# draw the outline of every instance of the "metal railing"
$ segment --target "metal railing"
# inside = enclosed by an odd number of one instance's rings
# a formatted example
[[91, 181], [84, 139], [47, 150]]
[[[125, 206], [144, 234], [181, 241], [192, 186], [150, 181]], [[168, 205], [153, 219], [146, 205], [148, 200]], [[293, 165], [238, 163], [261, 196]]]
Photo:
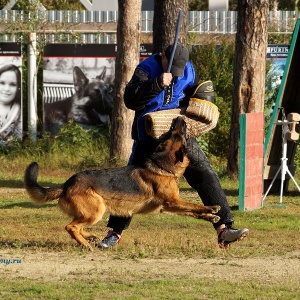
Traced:
[[[45, 33], [47, 42], [53, 42], [59, 40], [68, 42], [72, 37], [72, 27], [75, 24], [80, 27], [81, 38], [80, 42], [87, 43], [116, 43], [116, 35], [118, 15], [117, 11], [39, 11], [27, 15], [20, 11], [11, 10], [5, 11], [0, 11], [0, 24], [4, 25], [12, 21], [15, 22], [21, 21], [26, 22], [36, 19], [41, 20], [41, 26], [40, 33]], [[188, 29], [190, 33], [199, 34], [235, 34], [237, 29], [237, 11], [190, 11], [188, 14]], [[294, 27], [297, 19], [300, 18], [300, 12], [292, 11], [279, 11], [275, 13], [271, 11], [269, 14], [269, 32], [284, 33], [292, 33]], [[154, 11], [142, 11], [141, 24], [141, 33], [152, 33]], [[66, 30], [65, 34], [62, 27], [58, 33], [47, 31], [43, 28], [62, 25]], [[16, 41], [13, 35], [4, 33], [0, 35], [0, 41]]]

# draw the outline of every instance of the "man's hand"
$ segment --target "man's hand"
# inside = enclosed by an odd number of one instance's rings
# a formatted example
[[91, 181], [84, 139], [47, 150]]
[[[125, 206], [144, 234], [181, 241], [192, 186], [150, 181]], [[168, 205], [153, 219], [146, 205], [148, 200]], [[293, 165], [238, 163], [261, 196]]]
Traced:
[[161, 85], [164, 87], [166, 87], [170, 85], [171, 84], [172, 78], [173, 78], [171, 73], [162, 73], [161, 77], [160, 75]]

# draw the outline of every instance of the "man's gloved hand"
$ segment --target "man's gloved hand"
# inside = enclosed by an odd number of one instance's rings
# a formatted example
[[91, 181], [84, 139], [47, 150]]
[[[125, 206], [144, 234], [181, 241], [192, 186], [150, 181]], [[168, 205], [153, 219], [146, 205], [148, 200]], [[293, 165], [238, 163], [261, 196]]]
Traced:
[[213, 85], [211, 81], [205, 81], [197, 86], [194, 93], [189, 100], [189, 105], [187, 106], [184, 118], [187, 124], [187, 131], [190, 136], [198, 137], [211, 130], [216, 126], [219, 118], [219, 112], [218, 108], [214, 103], [215, 98], [214, 93]]
[[191, 98], [195, 98], [203, 100], [206, 100], [211, 102], [214, 103], [215, 99], [214, 94], [214, 90], [212, 81], [209, 80], [201, 83], [197, 86]]

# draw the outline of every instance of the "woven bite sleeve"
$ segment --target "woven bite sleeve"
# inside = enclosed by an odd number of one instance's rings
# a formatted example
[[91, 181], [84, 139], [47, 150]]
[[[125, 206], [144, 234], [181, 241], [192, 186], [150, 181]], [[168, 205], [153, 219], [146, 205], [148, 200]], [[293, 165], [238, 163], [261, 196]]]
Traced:
[[147, 134], [156, 139], [159, 139], [161, 135], [168, 131], [171, 125], [173, 119], [179, 116], [183, 117], [187, 125], [187, 137], [198, 137], [206, 133], [216, 127], [219, 117], [219, 111], [217, 106], [209, 101], [195, 98], [190, 98], [189, 104], [187, 108], [182, 108], [166, 110], [163, 110], [146, 114], [144, 119], [144, 123], [145, 129]]
[[152, 137], [156, 139], [159, 139], [161, 135], [168, 131], [170, 128], [173, 119], [179, 116], [182, 116], [182, 109], [178, 108], [178, 109], [163, 110], [151, 113], [146, 114], [144, 118], [144, 124], [146, 133]]
[[195, 98], [191, 98], [188, 106], [185, 113], [184, 118], [187, 124], [187, 130], [189, 137], [198, 137], [206, 133], [216, 127], [219, 117], [219, 111], [217, 106], [209, 101]]

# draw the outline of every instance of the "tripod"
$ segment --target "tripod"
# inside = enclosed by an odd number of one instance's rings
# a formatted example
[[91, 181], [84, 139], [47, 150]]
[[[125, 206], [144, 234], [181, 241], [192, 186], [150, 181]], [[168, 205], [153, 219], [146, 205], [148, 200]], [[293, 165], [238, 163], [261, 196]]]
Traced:
[[[299, 122], [293, 121], [295, 120], [291, 121], [287, 120], [283, 109], [282, 113], [283, 115], [283, 120], [275, 123], [277, 125], [281, 125], [282, 127], [282, 152], [281, 165], [279, 169], [277, 171], [268, 189], [263, 197], [262, 202], [262, 206], [264, 202], [264, 201], [270, 190], [280, 171], [281, 171], [281, 177], [280, 196], [280, 203], [282, 203], [283, 186], [284, 184], [286, 173], [288, 173], [288, 174], [300, 192], [300, 188], [292, 175], [289, 170], [287, 164], [287, 134], [291, 136], [290, 132], [289, 127], [290, 124], [294, 125]], [[295, 139], [290, 139], [293, 140]]]

